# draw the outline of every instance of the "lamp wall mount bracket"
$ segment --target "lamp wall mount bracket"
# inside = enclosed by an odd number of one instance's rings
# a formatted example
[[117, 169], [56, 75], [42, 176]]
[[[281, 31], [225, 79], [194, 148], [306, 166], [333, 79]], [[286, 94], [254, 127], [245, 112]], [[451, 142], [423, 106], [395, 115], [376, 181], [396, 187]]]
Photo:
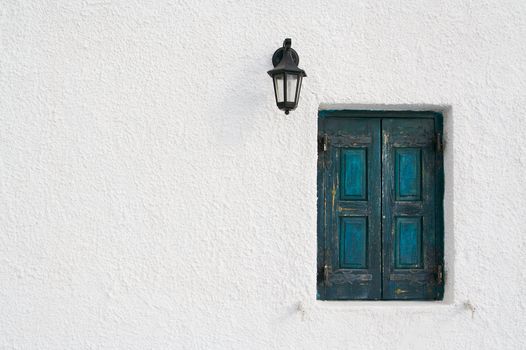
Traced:
[[277, 49], [274, 53], [272, 57], [272, 62], [274, 67], [276, 67], [281, 61], [283, 57], [285, 50], [290, 50], [293, 61], [296, 65], [299, 65], [299, 57], [297, 53], [294, 49], [291, 48], [291, 40], [292, 39], [288, 38], [284, 40], [283, 47]]

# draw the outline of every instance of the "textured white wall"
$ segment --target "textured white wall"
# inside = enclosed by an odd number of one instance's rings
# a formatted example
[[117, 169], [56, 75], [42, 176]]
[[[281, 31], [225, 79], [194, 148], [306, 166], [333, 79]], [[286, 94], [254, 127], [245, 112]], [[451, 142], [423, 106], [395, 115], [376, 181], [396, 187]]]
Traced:
[[[34, 1], [1, 0], [0, 9], [0, 349], [8, 349], [424, 349], [526, 349], [526, 281], [526, 121], [526, 4], [523, 0], [441, 1], [252, 1], [159, 1], [102, 0]], [[447, 289], [445, 302], [315, 302], [316, 244], [316, 110], [336, 105], [377, 107], [381, 104], [421, 107], [424, 103], [446, 112], [446, 229]], [[267, 74], [272, 53], [290, 35], [307, 74], [299, 108], [286, 117], [274, 106], [271, 81]]]

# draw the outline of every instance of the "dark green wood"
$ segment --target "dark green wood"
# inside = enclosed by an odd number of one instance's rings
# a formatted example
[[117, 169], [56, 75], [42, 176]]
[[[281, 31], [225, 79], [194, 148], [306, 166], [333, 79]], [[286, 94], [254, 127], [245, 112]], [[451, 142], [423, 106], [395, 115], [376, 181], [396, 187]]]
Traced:
[[[444, 143], [439, 148], [435, 143], [435, 173], [436, 177], [435, 188], [435, 209], [436, 229], [435, 246], [436, 252], [437, 274], [441, 274], [441, 278], [437, 278], [438, 280], [435, 288], [436, 292], [435, 300], [443, 300], [444, 288], [446, 275], [444, 271], [444, 210], [443, 206], [444, 198], [444, 166], [443, 155]], [[440, 139], [444, 133], [443, 126], [443, 116], [439, 113], [434, 119], [435, 127], [435, 131], [440, 134]], [[442, 139], [439, 141], [443, 142]]]
[[318, 118], [318, 148], [317, 171], [317, 209], [318, 207], [317, 223], [317, 299], [324, 299], [325, 295], [324, 283], [323, 279], [324, 275], [324, 271], [323, 269], [325, 261], [326, 242], [325, 235], [326, 237], [327, 218], [325, 214], [327, 179], [327, 173], [325, 168], [326, 160], [326, 152], [324, 150], [323, 141], [324, 119]]
[[[436, 242], [436, 214], [435, 210], [436, 200], [435, 188], [436, 184], [435, 153], [435, 128], [433, 119], [421, 119], [415, 118], [405, 119], [383, 118], [382, 123], [382, 225], [383, 249], [383, 299], [433, 299], [437, 296], [436, 285], [436, 275], [437, 259], [435, 246]], [[420, 169], [416, 172], [421, 174], [421, 196], [406, 196], [403, 201], [397, 199], [396, 193], [398, 185], [396, 179], [401, 182], [414, 180], [404, 178], [404, 170], [396, 166], [397, 155], [410, 149], [413, 154], [418, 150], [421, 158], [417, 165]], [[412, 244], [421, 250], [417, 253], [419, 261], [415, 265], [401, 263], [400, 258], [401, 249], [405, 244], [406, 248]], [[408, 235], [407, 230], [419, 231], [412, 235]], [[414, 238], [414, 242], [409, 242], [410, 238]], [[412, 254], [407, 250], [405, 254]], [[414, 224], [411, 230], [410, 223]], [[409, 171], [405, 175], [413, 172]]]
[[[381, 299], [381, 242], [380, 213], [381, 209], [380, 156], [380, 119], [349, 119], [333, 118], [320, 120], [319, 136], [327, 135], [329, 140], [327, 151], [321, 151], [320, 159], [325, 159], [317, 164], [324, 167], [318, 174], [319, 178], [318, 195], [324, 199], [318, 217], [319, 226], [322, 230], [319, 236], [319, 245], [324, 246], [322, 259], [318, 258], [318, 270], [322, 277], [318, 279], [318, 298], [326, 300], [367, 299]], [[347, 154], [358, 155], [350, 166], [348, 161], [341, 158]], [[341, 188], [346, 186], [342, 181], [353, 184], [354, 190], [350, 193]], [[324, 266], [328, 266], [328, 272], [324, 271]]]
[[395, 218], [395, 234], [394, 241], [395, 269], [407, 269], [411, 268], [416, 269], [422, 268], [422, 217], [416, 216], [404, 216]]
[[[442, 132], [442, 115], [436, 112], [330, 111], [320, 111], [318, 122], [319, 136], [327, 135], [329, 140], [327, 151], [319, 150], [318, 169], [318, 299], [329, 300], [366, 299], [428, 300], [443, 299], [443, 279], [439, 277], [443, 264], [443, 154], [435, 148], [435, 135]], [[361, 166], [364, 151], [367, 165], [364, 172]], [[325, 265], [329, 267], [328, 271], [323, 270]]]
[[366, 200], [366, 195], [367, 183], [366, 174], [367, 148], [348, 148], [341, 150], [340, 165], [340, 177], [341, 181], [340, 188], [340, 198], [347, 200]]
[[340, 237], [339, 238], [339, 245], [340, 255], [339, 260], [341, 268], [358, 269], [367, 269], [367, 217], [354, 217], [348, 216], [339, 218], [340, 225], [339, 230]]
[[397, 148], [395, 151], [395, 192], [397, 201], [413, 201], [421, 199], [421, 174], [421, 153], [419, 148]]
[[363, 110], [322, 110], [318, 112], [318, 119], [331, 118], [400, 118], [429, 118], [435, 120], [435, 122], [440, 122], [441, 125], [443, 117], [441, 113], [432, 111], [385, 111]]

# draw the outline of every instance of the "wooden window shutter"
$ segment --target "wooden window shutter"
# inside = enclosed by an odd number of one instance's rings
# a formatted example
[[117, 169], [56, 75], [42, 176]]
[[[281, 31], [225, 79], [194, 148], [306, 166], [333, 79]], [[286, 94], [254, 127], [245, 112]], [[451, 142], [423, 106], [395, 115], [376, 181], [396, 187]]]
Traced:
[[339, 111], [335, 112], [320, 112], [319, 125], [318, 188], [318, 298], [325, 300], [376, 299], [407, 299], [418, 300], [441, 299], [443, 292], [443, 243], [442, 198], [443, 188], [442, 145], [437, 137], [442, 133], [442, 117], [432, 113], [398, 112], [361, 112]]

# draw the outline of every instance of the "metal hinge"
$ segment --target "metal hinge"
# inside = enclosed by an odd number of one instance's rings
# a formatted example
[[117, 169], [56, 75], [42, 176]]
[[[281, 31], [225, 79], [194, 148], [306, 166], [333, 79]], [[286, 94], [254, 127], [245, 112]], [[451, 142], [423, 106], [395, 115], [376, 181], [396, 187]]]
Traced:
[[443, 283], [443, 266], [441, 265], [437, 265], [437, 284], [440, 285]]
[[438, 152], [442, 152], [444, 148], [443, 138], [441, 133], [436, 133], [435, 136], [435, 140], [436, 148]]
[[328, 138], [327, 134], [323, 134], [325, 135], [320, 136], [318, 140], [319, 150], [324, 152], [328, 150]]

